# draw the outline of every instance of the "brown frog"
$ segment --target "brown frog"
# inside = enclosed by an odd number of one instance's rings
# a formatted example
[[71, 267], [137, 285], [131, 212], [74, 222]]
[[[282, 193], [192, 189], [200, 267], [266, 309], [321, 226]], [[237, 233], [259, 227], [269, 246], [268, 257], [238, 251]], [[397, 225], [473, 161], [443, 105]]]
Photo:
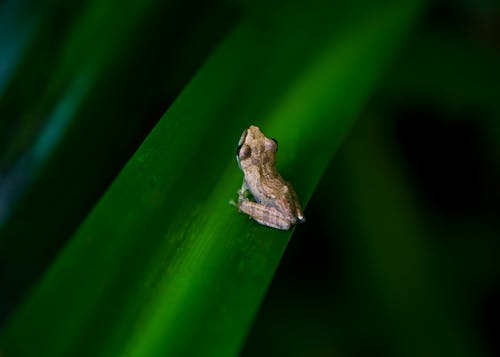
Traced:
[[[252, 125], [244, 131], [239, 141], [237, 149], [237, 158], [238, 164], [244, 174], [243, 184], [238, 193], [239, 194], [237, 206], [240, 211], [248, 215], [261, 224], [278, 229], [286, 230], [298, 221], [303, 223], [305, 219], [296, 193], [291, 184], [284, 180], [278, 172], [276, 166], [277, 141], [266, 137], [258, 127]], [[248, 199], [248, 191], [252, 195], [255, 201]]]

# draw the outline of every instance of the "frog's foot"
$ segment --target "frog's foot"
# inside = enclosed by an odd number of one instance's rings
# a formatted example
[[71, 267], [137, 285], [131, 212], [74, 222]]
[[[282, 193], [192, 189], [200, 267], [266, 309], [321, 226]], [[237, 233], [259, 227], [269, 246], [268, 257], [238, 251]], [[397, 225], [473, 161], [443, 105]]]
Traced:
[[299, 222], [304, 223], [305, 221], [306, 220], [302, 210], [300, 204], [296, 191], [294, 190], [292, 186], [289, 187], [291, 188], [290, 191], [291, 195], [292, 195], [295, 206], [295, 214]]
[[248, 187], [245, 182], [244, 180], [243, 183], [241, 187], [237, 192], [239, 197], [239, 200], [242, 199], [246, 198], [248, 195]]
[[238, 191], [238, 202], [244, 201], [249, 199], [251, 196], [248, 190], [244, 191]]

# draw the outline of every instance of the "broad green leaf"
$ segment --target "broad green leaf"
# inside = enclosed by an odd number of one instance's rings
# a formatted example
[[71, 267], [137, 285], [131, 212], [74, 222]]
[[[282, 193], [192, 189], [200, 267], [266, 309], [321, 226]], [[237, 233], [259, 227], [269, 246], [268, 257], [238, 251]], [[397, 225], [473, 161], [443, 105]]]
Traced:
[[270, 16], [249, 15], [233, 29], [166, 113], [135, 154], [4, 330], [0, 340], [3, 351], [8, 354], [60, 356], [65, 355], [107, 356], [190, 355], [232, 356], [237, 353], [292, 233], [260, 226], [235, 210], [228, 202], [235, 197], [242, 180], [234, 158], [236, 143], [243, 129], [250, 124], [259, 125], [267, 135], [277, 138], [281, 144], [278, 157], [280, 172], [295, 185], [302, 202], [306, 203], [331, 158], [417, 14], [420, 3], [416, 1], [373, 7], [362, 13], [346, 10], [339, 24], [328, 21], [337, 8], [330, 4], [299, 8], [279, 8]]
[[50, 16], [44, 19], [41, 33], [37, 32], [34, 48], [30, 48], [20, 68], [5, 96], [0, 97], [0, 268], [0, 293], [3, 302], [0, 306], [0, 322], [45, 270], [62, 246], [71, 236], [168, 106], [194, 74], [234, 21], [234, 10], [218, 3], [199, 5], [197, 9], [203, 16], [193, 12], [190, 5], [182, 1], [132, 1], [125, 3], [114, 0], [89, 1], [76, 10], [76, 2], [62, 6], [59, 0], [53, 0], [50, 6], [43, 4]]

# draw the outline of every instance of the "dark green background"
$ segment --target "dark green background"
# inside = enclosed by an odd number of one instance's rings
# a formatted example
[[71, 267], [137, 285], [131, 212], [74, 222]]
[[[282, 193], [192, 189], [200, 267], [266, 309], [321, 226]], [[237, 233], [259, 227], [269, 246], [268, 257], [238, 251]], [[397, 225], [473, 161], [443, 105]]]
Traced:
[[[394, 1], [343, 3], [320, 1], [74, 1], [0, 0], [0, 355], [105, 355], [185, 353], [209, 355], [332, 356], [484, 356], [500, 354], [498, 342], [500, 195], [500, 8], [494, 1], [413, 1], [407, 8]], [[233, 155], [241, 130], [255, 122], [280, 141], [279, 160], [284, 176], [294, 183], [306, 207], [307, 223], [297, 227], [282, 257], [289, 236], [262, 228], [236, 214], [227, 203], [241, 180]], [[153, 321], [156, 297], [178, 316]], [[172, 286], [173, 295], [155, 297], [157, 280]], [[156, 130], [132, 160], [128, 161], [160, 119]], [[259, 311], [255, 314], [279, 261], [279, 266]], [[133, 352], [123, 347], [122, 336], [126, 336]], [[227, 171], [226, 162], [234, 163], [234, 172]], [[195, 237], [210, 241], [201, 247]], [[127, 162], [128, 166], [108, 189]]]

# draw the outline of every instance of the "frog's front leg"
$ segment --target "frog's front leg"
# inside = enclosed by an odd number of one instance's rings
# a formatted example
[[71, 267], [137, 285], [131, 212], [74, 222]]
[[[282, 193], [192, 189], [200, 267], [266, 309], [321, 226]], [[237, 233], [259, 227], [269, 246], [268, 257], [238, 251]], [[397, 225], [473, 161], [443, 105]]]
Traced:
[[291, 223], [280, 211], [273, 207], [268, 206], [240, 197], [238, 203], [238, 207], [240, 211], [248, 215], [255, 220], [260, 223], [267, 226], [279, 229], [286, 230], [290, 229]]
[[239, 191], [238, 192], [238, 200], [240, 201], [246, 199], [247, 193], [248, 191], [248, 187], [245, 181], [243, 181], [242, 185]]
[[232, 200], [229, 201], [230, 206], [231, 205], [239, 208], [240, 204], [241, 201], [248, 200], [248, 198], [247, 198], [249, 190], [247, 185], [244, 180], [241, 187], [237, 192], [238, 194], [238, 203], [237, 203]]

